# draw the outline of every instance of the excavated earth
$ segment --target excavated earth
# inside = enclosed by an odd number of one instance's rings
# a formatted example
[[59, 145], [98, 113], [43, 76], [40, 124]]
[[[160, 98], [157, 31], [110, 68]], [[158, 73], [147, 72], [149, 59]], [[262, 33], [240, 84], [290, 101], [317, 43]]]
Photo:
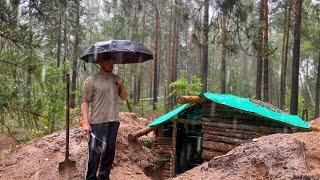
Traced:
[[230, 151], [225, 155], [216, 157], [210, 161], [192, 169], [172, 179], [188, 179], [192, 180], [205, 179], [223, 179], [227, 180], [250, 179], [256, 179], [260, 180], [265, 179], [302, 179], [307, 180], [311, 179], [320, 180], [320, 136], [319, 132], [303, 132], [305, 133], [285, 134], [277, 134], [261, 137], [252, 142], [243, 144]]
[[[205, 179], [270, 179], [320, 179], [320, 132], [303, 132], [305, 133], [285, 134], [277, 134], [261, 137], [256, 139], [252, 142], [243, 144], [230, 151], [225, 155], [217, 157], [178, 176], [172, 179], [190, 179], [194, 180]], [[63, 130], [54, 133], [29, 142], [12, 152], [5, 154], [0, 160], [0, 179], [10, 180], [17, 179], [42, 179], [40, 180], [72, 179], [76, 180], [84, 179], [86, 168], [88, 144], [87, 141], [87, 136], [82, 137], [82, 133], [77, 127], [70, 130], [70, 159], [76, 161], [76, 168], [59, 173], [58, 168], [60, 162], [64, 161], [65, 145], [65, 131]], [[120, 113], [120, 125], [116, 148], [116, 155], [111, 174], [111, 179], [122, 180], [135, 179], [139, 180], [150, 179], [162, 179], [159, 175], [159, 157], [142, 144], [150, 144], [150, 139], [152, 139], [152, 132], [148, 136], [141, 137], [139, 141], [135, 143], [129, 143], [127, 139], [128, 135], [136, 132], [144, 128], [150, 123], [150, 119], [138, 118], [133, 113]]]
[[[35, 179], [39, 180], [74, 179], [84, 179], [86, 169], [88, 146], [88, 136], [83, 136], [83, 132], [78, 128], [74, 128], [70, 130], [70, 159], [77, 162], [75, 169], [69, 169], [60, 174], [58, 168], [60, 162], [63, 162], [65, 158], [65, 129], [29, 142], [13, 152], [6, 155], [0, 159], [0, 179], [10, 180], [17, 179]], [[111, 174], [111, 179], [122, 179], [126, 180], [131, 179], [151, 179], [144, 172], [152, 172], [152, 168], [156, 168], [157, 156], [149, 149], [142, 145], [143, 141], [136, 143], [130, 143], [126, 140], [129, 133], [133, 133], [145, 127], [149, 124], [150, 120], [143, 118], [138, 118], [132, 113], [120, 113], [120, 126], [116, 146], [116, 155]]]

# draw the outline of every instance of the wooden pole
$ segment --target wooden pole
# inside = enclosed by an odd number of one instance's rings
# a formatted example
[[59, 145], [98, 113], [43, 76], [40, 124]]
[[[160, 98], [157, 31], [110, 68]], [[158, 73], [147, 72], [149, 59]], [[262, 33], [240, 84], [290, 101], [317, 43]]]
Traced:
[[137, 141], [138, 138], [144, 135], [146, 135], [150, 132], [154, 130], [153, 129], [149, 127], [148, 127], [146, 128], [145, 128], [133, 134], [129, 134], [128, 136], [128, 140], [131, 141]]
[[178, 103], [184, 104], [185, 103], [191, 103], [189, 104], [198, 103], [203, 103], [205, 102], [204, 98], [203, 98], [199, 96], [181, 96], [176, 99]]

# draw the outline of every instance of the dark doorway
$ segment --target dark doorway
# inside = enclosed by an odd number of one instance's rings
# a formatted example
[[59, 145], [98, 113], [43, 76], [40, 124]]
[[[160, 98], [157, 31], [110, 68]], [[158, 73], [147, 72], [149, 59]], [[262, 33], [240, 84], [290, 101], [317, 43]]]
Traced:
[[193, 125], [181, 123], [177, 123], [176, 156], [176, 163], [175, 174], [177, 175], [203, 163], [203, 159], [201, 158], [202, 148], [201, 144], [202, 142], [202, 126], [198, 125]]

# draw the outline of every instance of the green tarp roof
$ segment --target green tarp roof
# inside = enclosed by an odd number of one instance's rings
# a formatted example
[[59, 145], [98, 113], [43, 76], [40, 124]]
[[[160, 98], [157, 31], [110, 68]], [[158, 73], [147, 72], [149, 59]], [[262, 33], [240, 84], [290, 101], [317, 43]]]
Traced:
[[191, 106], [190, 104], [185, 104], [173, 110], [168, 113], [161, 116], [157, 118], [149, 124], [150, 127], [154, 127], [165, 122], [169, 120], [179, 113], [186, 109], [187, 108]]
[[[211, 93], [207, 92], [207, 93], [200, 94], [203, 96], [207, 99], [219, 104], [221, 104], [241, 110], [257, 114], [263, 117], [265, 117], [279, 122], [298, 127], [303, 128], [310, 128], [310, 125], [299, 117], [295, 115], [292, 115], [284, 113], [277, 112], [266, 107], [258, 105], [247, 98], [243, 98], [239, 97], [229, 94], [221, 94]], [[148, 125], [151, 127], [155, 127], [173, 118], [173, 117], [181, 112], [187, 108], [191, 106], [191, 104], [184, 104], [176, 109], [155, 119], [155, 120]]]

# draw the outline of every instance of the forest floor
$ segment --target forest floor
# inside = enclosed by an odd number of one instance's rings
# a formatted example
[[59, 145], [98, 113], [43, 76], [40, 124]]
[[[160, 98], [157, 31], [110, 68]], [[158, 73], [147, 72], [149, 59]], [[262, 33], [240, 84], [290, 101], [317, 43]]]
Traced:
[[260, 180], [265, 179], [303, 179], [307, 180], [314, 179], [320, 180], [320, 136], [319, 132], [304, 132], [306, 133], [282, 134], [275, 134], [258, 138], [253, 142], [243, 144], [230, 151], [225, 155], [216, 157], [210, 161], [192, 169], [174, 178], [175, 179], [187, 180], [210, 179], [238, 179], [256, 179]]
[[[320, 136], [319, 132], [304, 132], [306, 133], [284, 134], [277, 134], [261, 137], [256, 139], [252, 142], [243, 144], [230, 151], [225, 155], [217, 157], [172, 179], [263, 179], [320, 179]], [[87, 138], [81, 136], [81, 131], [77, 128], [72, 128], [70, 134], [70, 159], [76, 161], [76, 170], [66, 171], [70, 174], [60, 174], [58, 170], [59, 163], [64, 161], [65, 143], [65, 131], [63, 130], [54, 133], [29, 142], [20, 148], [6, 155], [0, 159], [0, 179], [73, 179], [77, 180], [84, 179], [86, 167], [88, 143], [87, 145]], [[120, 113], [120, 127], [116, 147], [116, 155], [111, 175], [111, 179], [121, 180], [134, 179], [157, 179], [161, 178], [157, 172], [159, 157], [148, 148], [142, 145], [152, 138], [152, 133], [147, 137], [143, 137], [136, 143], [128, 143], [127, 138], [128, 134], [144, 128], [150, 123], [149, 119], [135, 117], [133, 113]]]
[[[0, 159], [0, 179], [4, 179], [8, 180], [13, 179], [55, 179], [84, 179], [86, 167], [88, 147], [87, 136], [81, 136], [82, 132], [77, 128], [72, 128], [70, 131], [70, 159], [76, 161], [76, 167], [74, 170], [64, 171], [70, 174], [60, 174], [58, 169], [59, 163], [64, 161], [65, 145], [65, 129], [29, 142], [24, 145], [20, 148], [6, 155]], [[135, 117], [134, 113], [120, 113], [120, 126], [116, 146], [116, 155], [111, 174], [111, 179], [122, 179], [126, 180], [131, 179], [151, 179], [145, 173], [146, 169], [150, 173], [155, 166], [158, 160], [157, 156], [148, 148], [142, 145], [145, 141], [141, 140], [137, 143], [128, 143], [127, 138], [128, 134], [144, 128], [150, 123], [149, 119]], [[148, 137], [144, 139], [147, 142]], [[153, 135], [151, 132], [149, 136]]]

